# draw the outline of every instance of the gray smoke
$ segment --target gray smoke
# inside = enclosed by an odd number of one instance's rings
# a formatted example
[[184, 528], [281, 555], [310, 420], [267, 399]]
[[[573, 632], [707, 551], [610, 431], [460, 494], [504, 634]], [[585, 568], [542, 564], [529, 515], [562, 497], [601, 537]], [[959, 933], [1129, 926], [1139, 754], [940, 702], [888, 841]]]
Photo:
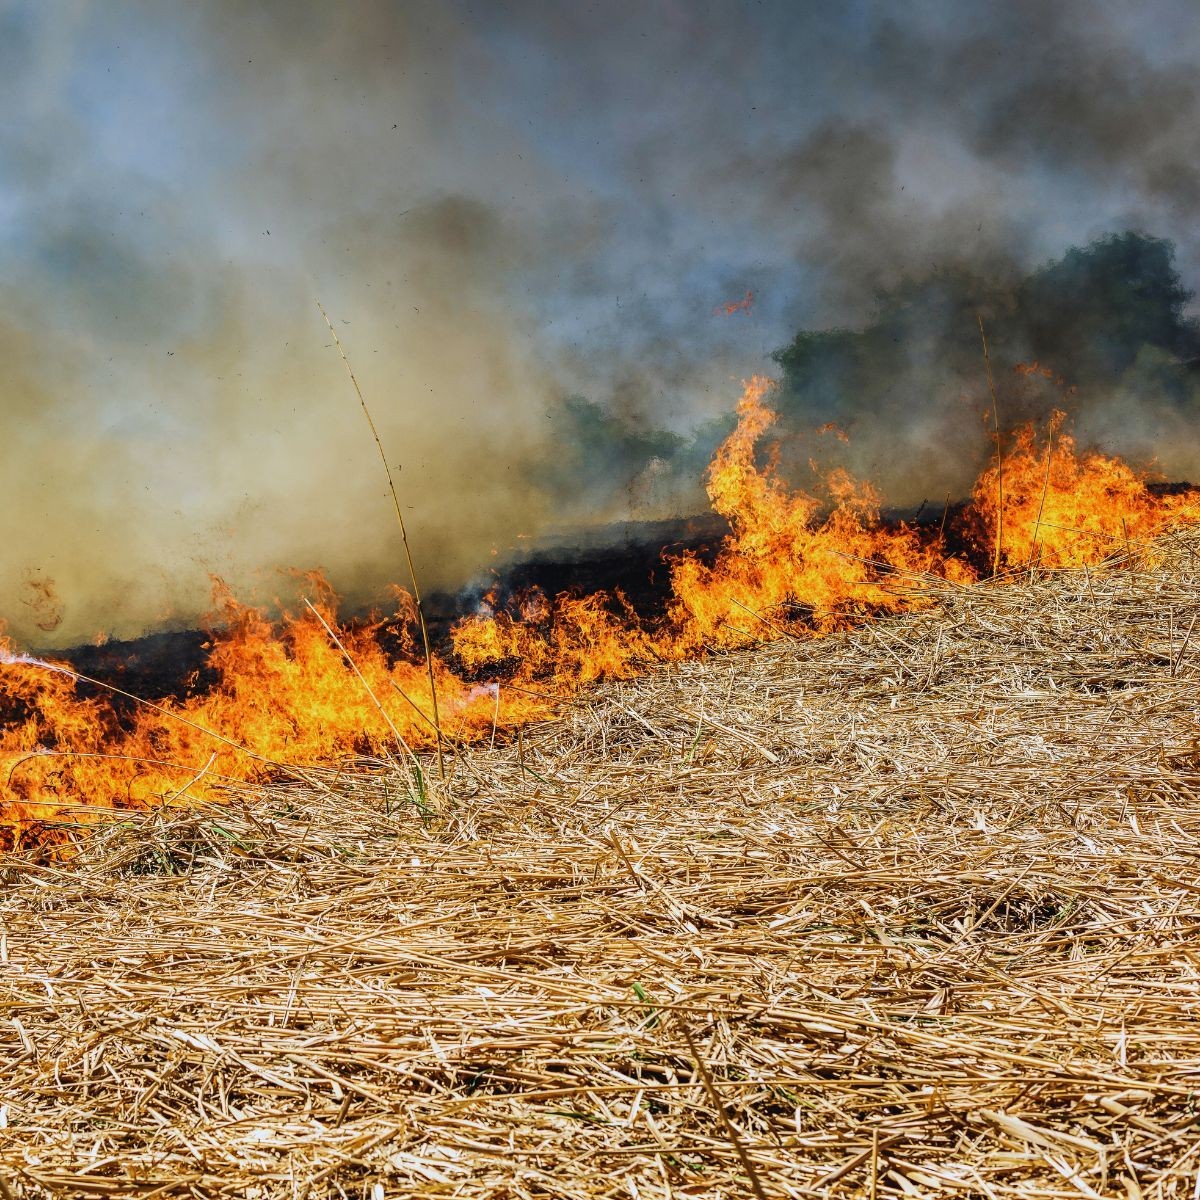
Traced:
[[[1187, 3], [950, 3], [815, 5], [652, 2], [597, 5], [352, 0], [347, 4], [18, 0], [0, 13], [0, 274], [5, 536], [0, 541], [0, 610], [21, 642], [41, 645], [191, 620], [204, 608], [210, 570], [265, 602], [294, 588], [277, 568], [323, 566], [354, 602], [403, 577], [383, 473], [313, 299], [324, 301], [354, 362], [397, 475], [425, 583], [453, 587], [516, 540], [555, 525], [681, 512], [701, 504], [698, 474], [745, 377], [804, 329], [901, 330], [855, 396], [827, 362], [815, 378], [788, 378], [785, 438], [828, 409], [851, 426], [853, 465], [878, 472], [899, 501], [964, 485], [979, 449], [976, 303], [996, 322], [1000, 358], [1019, 354], [1028, 340], [1011, 308], [1040, 267], [1108, 232], [1137, 228], [1173, 240], [1183, 280], [1198, 278], [1197, 30]], [[1193, 474], [1190, 393], [1172, 374], [1181, 349], [1150, 339], [1118, 377], [1091, 370], [1082, 424], [1117, 450], [1164, 452], [1164, 467]], [[752, 291], [752, 306], [723, 313]]]

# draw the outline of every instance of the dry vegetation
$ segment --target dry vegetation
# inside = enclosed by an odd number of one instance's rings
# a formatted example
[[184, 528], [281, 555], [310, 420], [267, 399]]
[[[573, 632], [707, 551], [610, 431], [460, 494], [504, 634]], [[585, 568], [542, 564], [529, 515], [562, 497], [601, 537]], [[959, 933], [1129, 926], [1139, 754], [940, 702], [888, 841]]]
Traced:
[[600, 1197], [897, 1195], [1194, 1197], [1200, 1187], [1200, 728], [1200, 535], [1167, 538], [1155, 560], [938, 593], [934, 608], [819, 641], [783, 641], [605, 688], [517, 742], [457, 757], [448, 797], [432, 792], [423, 817], [396, 771], [366, 766], [324, 779], [329, 793], [286, 784], [232, 798], [228, 809], [137, 815], [92, 837], [69, 865], [10, 859], [0, 870], [0, 1197]]

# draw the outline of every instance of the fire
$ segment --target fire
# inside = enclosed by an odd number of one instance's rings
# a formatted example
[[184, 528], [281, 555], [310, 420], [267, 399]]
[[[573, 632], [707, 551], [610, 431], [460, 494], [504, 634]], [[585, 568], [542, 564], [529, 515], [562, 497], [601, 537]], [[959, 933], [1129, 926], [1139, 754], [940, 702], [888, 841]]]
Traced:
[[653, 641], [619, 592], [612, 597], [603, 592], [585, 596], [561, 595], [551, 602], [540, 592], [533, 592], [515, 613], [490, 610], [460, 622], [452, 632], [454, 653], [468, 670], [476, 672], [510, 665], [513, 682], [529, 684], [549, 678], [555, 685], [572, 690], [603, 678], [626, 678], [655, 656]]
[[1072, 436], [1064, 431], [1065, 413], [1056, 410], [1047, 425], [1044, 449], [1032, 425], [1018, 430], [1003, 457], [982, 473], [973, 491], [973, 504], [981, 536], [992, 548], [1000, 537], [1000, 560], [1009, 567], [1036, 565], [1053, 568], [1083, 566], [1136, 543], [1144, 543], [1171, 521], [1185, 516], [1197, 505], [1193, 495], [1156, 495], [1147, 476], [1120, 460], [1096, 452], [1080, 453]]
[[738, 300], [726, 302], [717, 306], [714, 310], [714, 315], [731, 316], [739, 312], [748, 313], [752, 310], [756, 296], [752, 290], [747, 290], [742, 298]]
[[[813, 494], [789, 489], [773, 465], [758, 462], [761, 443], [774, 421], [768, 379], [749, 381], [738, 406], [738, 423], [708, 467], [708, 495], [732, 529], [713, 559], [685, 555], [669, 563], [670, 599], [662, 619], [643, 621], [619, 593], [528, 595], [513, 609], [491, 598], [453, 629], [449, 649], [432, 662], [442, 737], [453, 743], [476, 741], [554, 714], [556, 702], [599, 680], [629, 677], [653, 664], [779, 637], [821, 634], [922, 603], [912, 586], [929, 575], [968, 585], [991, 560], [1000, 532], [1000, 561], [1011, 567], [1059, 567], [1094, 562], [1190, 513], [1192, 497], [1157, 495], [1145, 477], [1117, 459], [1079, 451], [1055, 413], [1042, 444], [1032, 427], [1017, 432], [1002, 457], [980, 476], [961, 530], [974, 553], [951, 555], [941, 535], [880, 521], [880, 498], [872, 487], [835, 469]], [[251, 783], [365, 754], [413, 765], [438, 736], [427, 668], [411, 635], [389, 653], [381, 631], [413, 628], [413, 598], [397, 588], [395, 615], [363, 626], [338, 623], [335, 595], [320, 576], [309, 576], [310, 603], [276, 622], [219, 588], [208, 664], [217, 682], [199, 695], [147, 701], [95, 685], [64, 665], [27, 658], [0, 635], [0, 849], [72, 840], [72, 827], [103, 819], [115, 810], [222, 800], [231, 785]]]
[[[772, 384], [760, 377], [748, 384], [738, 407], [738, 426], [718, 450], [709, 469], [708, 494], [715, 510], [729, 520], [732, 532], [715, 563], [708, 567], [692, 556], [675, 564], [672, 574], [671, 636], [674, 653], [695, 653], [709, 645], [731, 645], [770, 636], [802, 610], [817, 631], [829, 631], [870, 612], [895, 611], [909, 603], [894, 586], [926, 573], [946, 574], [964, 583], [973, 575], [968, 569], [953, 561], [946, 568], [939, 544], [923, 542], [915, 531], [903, 525], [886, 528], [879, 521], [879, 497], [869, 485], [856, 482], [840, 469], [825, 476], [825, 496], [789, 491], [772, 466], [757, 466], [755, 448], [776, 417], [764, 402]], [[829, 507], [829, 515], [820, 521], [819, 514]]]

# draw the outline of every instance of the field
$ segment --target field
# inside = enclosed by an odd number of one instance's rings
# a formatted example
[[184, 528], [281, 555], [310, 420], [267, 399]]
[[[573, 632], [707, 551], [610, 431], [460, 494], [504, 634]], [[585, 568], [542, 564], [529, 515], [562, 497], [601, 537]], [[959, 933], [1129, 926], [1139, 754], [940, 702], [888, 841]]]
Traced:
[[1200, 534], [1185, 530], [1095, 569], [1047, 572], [968, 587], [930, 580], [932, 605], [821, 639], [784, 638], [590, 689], [555, 720], [456, 753], [445, 787], [373, 763], [230, 792], [227, 805], [132, 813], [92, 834], [72, 861], [13, 855], [0, 868], [0, 1198], [20, 1197], [614, 1197], [732, 1196], [1193, 1197], [1200, 1193], [1200, 629]]

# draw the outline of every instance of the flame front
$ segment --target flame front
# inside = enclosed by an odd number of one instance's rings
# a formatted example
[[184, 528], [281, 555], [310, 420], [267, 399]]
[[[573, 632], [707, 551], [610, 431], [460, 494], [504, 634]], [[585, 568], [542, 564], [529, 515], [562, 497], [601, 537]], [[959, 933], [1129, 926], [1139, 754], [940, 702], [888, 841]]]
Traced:
[[973, 492], [974, 514], [981, 523], [981, 537], [994, 552], [996, 537], [1000, 538], [1000, 561], [1011, 567], [1038, 565], [1054, 568], [1085, 566], [1111, 553], [1116, 548], [1145, 542], [1174, 519], [1186, 518], [1197, 502], [1192, 494], [1156, 495], [1147, 485], [1147, 478], [1121, 460], [1093, 452], [1080, 454], [1072, 437], [1063, 431], [1066, 415], [1056, 410], [1048, 421], [1045, 449], [1038, 448], [1036, 431], [1031, 425], [1018, 430], [1008, 451], [979, 477]]
[[[732, 529], [712, 562], [688, 555], [670, 563], [670, 599], [663, 619], [644, 623], [619, 594], [527, 596], [514, 611], [493, 607], [456, 625], [449, 654], [433, 662], [443, 734], [467, 742], [553, 715], [557, 701], [598, 680], [629, 677], [653, 664], [779, 637], [819, 634], [920, 604], [919, 581], [930, 575], [967, 585], [996, 553], [1007, 567], [1066, 567], [1099, 561], [1124, 544], [1143, 543], [1168, 522], [1191, 516], [1193, 497], [1157, 494], [1128, 464], [1096, 453], [1080, 454], [1056, 412], [1042, 444], [1032, 426], [1017, 432], [1006, 452], [981, 475], [959, 528], [966, 551], [951, 555], [942, 535], [882, 522], [876, 490], [837, 469], [825, 475], [820, 495], [788, 490], [773, 466], [759, 466], [758, 447], [776, 418], [768, 404], [771, 382], [759, 377], [748, 382], [738, 407], [738, 425], [717, 451], [707, 473], [710, 502]], [[382, 625], [340, 626], [333, 594], [321, 578], [312, 577], [313, 602], [276, 622], [221, 591], [219, 628], [208, 655], [217, 683], [199, 696], [145, 702], [111, 697], [61, 665], [28, 659], [0, 636], [0, 849], [71, 840], [71, 827], [104, 818], [116, 810], [221, 799], [228, 787], [364, 754], [397, 759], [432, 746], [436, 735], [426, 665], [412, 647], [396, 662], [378, 636]], [[398, 590], [400, 622], [412, 618], [412, 598]]]

